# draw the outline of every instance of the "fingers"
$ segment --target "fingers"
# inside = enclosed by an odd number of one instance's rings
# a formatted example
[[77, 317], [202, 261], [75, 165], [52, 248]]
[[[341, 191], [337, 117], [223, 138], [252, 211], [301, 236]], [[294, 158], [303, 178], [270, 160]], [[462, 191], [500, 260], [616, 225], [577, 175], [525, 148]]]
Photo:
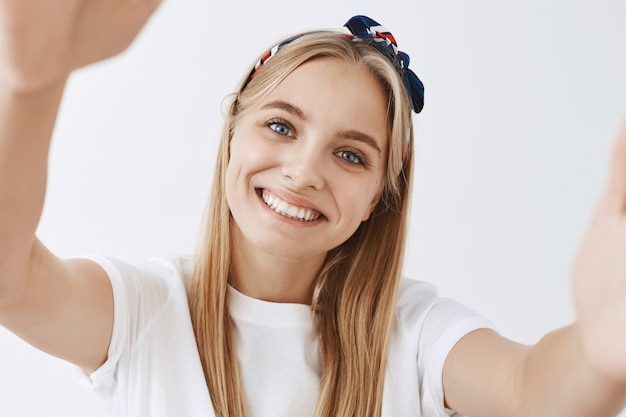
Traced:
[[615, 142], [612, 156], [612, 160], [606, 192], [605, 199], [605, 203], [610, 212], [621, 214], [626, 213], [626, 117], [625, 117]]
[[161, 2], [161, 0], [133, 0], [129, 3], [136, 3], [142, 7], [148, 15], [150, 15], [157, 9]]
[[119, 2], [127, 6], [133, 7], [139, 10], [143, 10], [144, 16], [147, 19], [151, 15], [152, 15], [162, 2], [161, 0], [122, 0]]

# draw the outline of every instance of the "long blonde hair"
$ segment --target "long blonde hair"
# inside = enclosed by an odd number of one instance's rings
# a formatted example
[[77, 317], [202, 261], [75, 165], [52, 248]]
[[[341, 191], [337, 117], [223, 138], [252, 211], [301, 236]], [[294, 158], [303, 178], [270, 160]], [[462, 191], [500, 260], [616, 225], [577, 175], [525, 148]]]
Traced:
[[389, 334], [395, 311], [396, 296], [401, 276], [407, 227], [412, 156], [413, 133], [409, 100], [397, 68], [377, 50], [366, 42], [353, 41], [341, 32], [324, 31], [304, 34], [286, 46], [262, 67], [251, 81], [244, 80], [239, 91], [232, 99], [222, 135], [211, 195], [206, 208], [204, 230], [190, 292], [190, 309], [199, 351], [216, 416], [221, 417], [242, 417], [247, 415], [243, 390], [232, 333], [227, 297], [231, 258], [230, 249], [230, 212], [225, 196], [225, 175], [229, 159], [229, 141], [239, 118], [268, 94], [293, 71], [305, 62], [322, 57], [334, 57], [367, 69], [385, 88], [389, 97], [387, 119], [389, 128], [388, 157], [382, 196], [373, 213], [346, 242], [329, 252], [315, 284], [311, 308], [320, 346], [322, 361], [320, 392], [315, 413], [315, 417], [380, 417]]

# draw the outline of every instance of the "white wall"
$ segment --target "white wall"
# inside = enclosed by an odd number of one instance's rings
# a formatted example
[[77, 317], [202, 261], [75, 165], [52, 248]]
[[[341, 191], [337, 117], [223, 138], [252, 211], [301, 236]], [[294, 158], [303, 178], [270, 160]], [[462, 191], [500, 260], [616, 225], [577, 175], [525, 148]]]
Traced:
[[[393, 31], [426, 86], [426, 108], [416, 119], [418, 156], [407, 275], [436, 283], [444, 296], [454, 297], [495, 321], [504, 335], [526, 343], [535, 342], [542, 334], [573, 319], [568, 282], [570, 264], [605, 175], [612, 139], [626, 108], [626, 3], [620, 0], [478, 0], [474, 1], [358, 0], [303, 2], [276, 0], [268, 3], [233, 0], [216, 7], [209, 0], [167, 0], [130, 50], [121, 57], [75, 73], [68, 86], [52, 149], [48, 198], [39, 233], [44, 242], [63, 257], [94, 253], [130, 259], [192, 252], [213, 167], [222, 98], [231, 91], [257, 55], [277, 39], [305, 29], [340, 26], [353, 14], [368, 14]], [[38, 352], [0, 328], [0, 417], [105, 415], [95, 396], [73, 385], [68, 365]]]

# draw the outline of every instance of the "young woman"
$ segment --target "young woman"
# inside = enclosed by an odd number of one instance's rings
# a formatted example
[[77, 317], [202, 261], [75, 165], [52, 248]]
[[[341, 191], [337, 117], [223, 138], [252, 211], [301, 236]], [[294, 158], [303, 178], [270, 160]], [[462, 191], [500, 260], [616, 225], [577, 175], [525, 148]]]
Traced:
[[34, 235], [43, 203], [49, 142], [65, 81], [72, 70], [124, 50], [157, 5], [155, 0], [69, 0], [52, 4], [44, 0], [0, 0], [0, 269], [0, 323], [36, 347], [76, 364], [78, 378], [94, 387], [116, 416], [416, 416], [443, 416], [456, 412], [470, 416], [615, 416], [626, 400], [626, 221], [626, 131], [619, 136], [611, 179], [580, 251], [574, 271], [574, 292], [579, 322], [546, 336], [536, 346], [524, 347], [499, 336], [484, 319], [452, 301], [439, 299], [429, 285], [400, 279], [411, 177], [412, 139], [411, 112], [422, 110], [423, 87], [408, 65], [408, 56], [398, 51], [392, 35], [370, 19], [360, 16], [350, 19], [347, 32], [309, 32], [283, 41], [261, 58], [233, 96], [222, 137], [202, 244], [194, 259], [132, 264], [105, 258], [62, 260], [50, 253]]

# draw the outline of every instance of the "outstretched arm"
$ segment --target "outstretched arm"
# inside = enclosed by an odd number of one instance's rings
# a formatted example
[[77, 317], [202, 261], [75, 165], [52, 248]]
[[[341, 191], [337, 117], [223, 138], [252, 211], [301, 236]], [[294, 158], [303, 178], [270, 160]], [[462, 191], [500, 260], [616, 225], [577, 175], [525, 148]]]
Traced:
[[597, 370], [611, 378], [626, 383], [626, 120], [624, 120], [613, 154], [611, 170], [607, 184], [597, 206], [575, 262], [573, 273], [573, 286], [574, 302], [578, 314], [584, 352]]
[[491, 331], [479, 330], [464, 337], [450, 353], [444, 371], [444, 390], [448, 406], [468, 416], [551, 417], [605, 417], [617, 415], [626, 403], [626, 121], [616, 141], [608, 184], [600, 199], [574, 264], [573, 273], [573, 293], [578, 316], [577, 323], [547, 335], [533, 347], [523, 346], [505, 339]]
[[39, 222], [45, 195], [48, 153], [51, 138], [66, 79], [74, 69], [112, 56], [126, 48], [158, 5], [157, 0], [0, 0], [0, 324], [40, 349], [89, 369], [95, 369], [105, 360], [112, 326], [112, 301], [110, 285], [103, 271], [93, 263], [78, 260], [63, 261], [51, 254], [34, 236]]

